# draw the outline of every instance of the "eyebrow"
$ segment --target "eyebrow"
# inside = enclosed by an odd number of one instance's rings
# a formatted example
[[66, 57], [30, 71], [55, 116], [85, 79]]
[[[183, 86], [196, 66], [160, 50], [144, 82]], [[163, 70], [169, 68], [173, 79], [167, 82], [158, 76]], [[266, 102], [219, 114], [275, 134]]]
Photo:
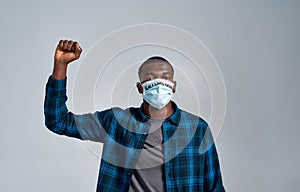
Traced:
[[[143, 75], [154, 75], [156, 73], [148, 72]], [[166, 72], [163, 72], [163, 74], [172, 74], [172, 73], [168, 71], [164, 71]]]

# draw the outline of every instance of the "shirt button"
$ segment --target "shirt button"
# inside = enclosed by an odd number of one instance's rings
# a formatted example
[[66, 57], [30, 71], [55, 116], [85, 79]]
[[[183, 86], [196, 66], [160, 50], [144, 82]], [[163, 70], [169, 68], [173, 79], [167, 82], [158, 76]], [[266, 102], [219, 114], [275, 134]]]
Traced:
[[131, 176], [132, 174], [133, 173], [129, 171], [128, 173], [127, 171], [127, 176]]

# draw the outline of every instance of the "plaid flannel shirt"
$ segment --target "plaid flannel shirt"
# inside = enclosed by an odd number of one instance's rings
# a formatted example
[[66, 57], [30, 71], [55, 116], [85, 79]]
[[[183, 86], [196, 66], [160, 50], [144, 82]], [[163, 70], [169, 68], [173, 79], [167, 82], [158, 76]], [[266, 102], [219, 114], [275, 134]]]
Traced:
[[[128, 191], [131, 183], [131, 178], [134, 171], [135, 165], [145, 142], [150, 128], [149, 119], [143, 112], [142, 107], [138, 108], [131, 107], [124, 110], [119, 108], [113, 108], [97, 112], [90, 114], [76, 115], [68, 111], [66, 104], [67, 99], [66, 92], [66, 78], [62, 80], [55, 80], [50, 75], [46, 87], [46, 93], [44, 107], [45, 123], [48, 129], [60, 135], [64, 135], [77, 138], [83, 140], [90, 140], [104, 143], [97, 185], [97, 191]], [[215, 145], [207, 123], [201, 118], [179, 109], [176, 104], [172, 102], [174, 113], [162, 123], [164, 164], [166, 191], [207, 191], [220, 192], [225, 191], [222, 181], [220, 167], [217, 153]]]

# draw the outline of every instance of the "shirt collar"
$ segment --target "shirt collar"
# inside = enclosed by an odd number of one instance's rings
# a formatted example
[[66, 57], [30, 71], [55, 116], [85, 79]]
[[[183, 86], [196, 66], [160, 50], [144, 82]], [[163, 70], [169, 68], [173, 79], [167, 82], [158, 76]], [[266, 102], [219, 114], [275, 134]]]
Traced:
[[[178, 125], [180, 121], [181, 115], [181, 111], [178, 107], [175, 102], [171, 101], [173, 109], [174, 110], [171, 116], [170, 116], [164, 121], [170, 121], [168, 122], [175, 124], [173, 125]], [[138, 121], [143, 122], [145, 122], [149, 120], [150, 118], [146, 116], [146, 115], [143, 110], [143, 105], [142, 103], [139, 109], [138, 107], [138, 110], [136, 114], [135, 114]]]

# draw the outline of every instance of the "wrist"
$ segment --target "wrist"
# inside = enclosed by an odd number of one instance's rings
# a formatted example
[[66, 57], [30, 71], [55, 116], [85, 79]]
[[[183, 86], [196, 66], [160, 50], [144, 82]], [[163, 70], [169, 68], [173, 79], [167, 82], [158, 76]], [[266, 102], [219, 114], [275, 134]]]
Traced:
[[53, 78], [59, 80], [64, 79], [66, 77], [67, 69], [67, 64], [62, 63], [57, 61], [55, 61], [54, 64], [52, 75]]
[[59, 60], [56, 60], [55, 58], [54, 62], [54, 66], [65, 67], [67, 67], [68, 63], [63, 62]]

